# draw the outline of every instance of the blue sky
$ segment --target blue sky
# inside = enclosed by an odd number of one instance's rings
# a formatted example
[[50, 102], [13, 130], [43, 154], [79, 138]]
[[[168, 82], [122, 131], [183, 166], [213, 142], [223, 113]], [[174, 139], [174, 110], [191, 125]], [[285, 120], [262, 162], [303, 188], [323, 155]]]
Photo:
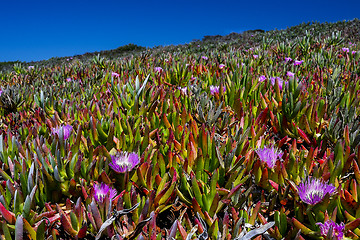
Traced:
[[314, 0], [290, 1], [237, 1], [233, 0], [209, 1], [186, 0], [149, 1], [81, 0], [64, 0], [60, 1], [48, 0], [35, 0], [31, 1], [16, 0], [12, 1], [0, 1], [0, 61], [35, 61], [56, 57], [69, 56], [89, 52], [113, 49], [131, 43], [148, 47], [186, 43], [196, 39], [200, 39], [206, 35], [225, 35], [230, 33], [254, 29], [272, 30], [276, 28], [283, 29], [305, 22], [333, 22], [360, 18], [360, 1], [350, 0], [335, 1], [331, 0], [323, 1]]

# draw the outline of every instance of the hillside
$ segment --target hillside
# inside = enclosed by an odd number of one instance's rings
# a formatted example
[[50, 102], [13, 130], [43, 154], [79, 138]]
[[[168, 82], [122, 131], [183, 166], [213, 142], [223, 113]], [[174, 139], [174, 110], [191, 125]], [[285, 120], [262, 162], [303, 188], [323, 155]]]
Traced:
[[[79, 55], [62, 57], [54, 57], [48, 60], [36, 62], [22, 62], [18, 61], [12, 62], [0, 62], [0, 71], [12, 71], [15, 64], [19, 64], [32, 66], [36, 65], [43, 66], [53, 66], [66, 63], [70, 59], [74, 59], [87, 62], [88, 61], [99, 55], [101, 57], [108, 59], [114, 59], [127, 56], [143, 54], [146, 52], [151, 53], [165, 51], [170, 52], [185, 48], [188, 49], [200, 44], [201, 46], [209, 48], [218, 48], [225, 50], [230, 47], [245, 48], [255, 47], [264, 44], [268, 44], [278, 42], [291, 42], [298, 38], [301, 38], [309, 34], [319, 39], [331, 38], [333, 33], [341, 33], [341, 40], [348, 42], [358, 42], [360, 39], [360, 19], [355, 19], [351, 21], [344, 21], [333, 23], [318, 23], [320, 22], [305, 23], [282, 30], [272, 30], [266, 32], [262, 30], [249, 30], [242, 33], [234, 33], [224, 36], [219, 35], [213, 36], [206, 36], [201, 40], [194, 40], [190, 43], [181, 45], [160, 46], [150, 49], [132, 44], [125, 45], [113, 50], [107, 50]], [[196, 48], [194, 49], [196, 53]]]
[[286, 29], [269, 31], [255, 30], [224, 36], [208, 36], [187, 44], [146, 49], [132, 44], [113, 50], [31, 63], [2, 64], [6, 68], [0, 74], [0, 239], [140, 239], [219, 239], [223, 240], [314, 239], [360, 239], [360, 58], [359, 19], [347, 22], [304, 24]]

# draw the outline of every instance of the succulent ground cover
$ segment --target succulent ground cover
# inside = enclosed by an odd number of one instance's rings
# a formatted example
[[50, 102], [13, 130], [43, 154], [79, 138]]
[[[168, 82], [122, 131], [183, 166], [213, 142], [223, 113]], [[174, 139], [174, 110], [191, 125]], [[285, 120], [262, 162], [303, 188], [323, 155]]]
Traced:
[[291, 29], [301, 37], [294, 37], [288, 32], [266, 33], [254, 32], [254, 38], [263, 37], [252, 46], [251, 36], [244, 43], [230, 38], [227, 42], [202, 41], [181, 46], [149, 50], [137, 55], [111, 60], [95, 56], [90, 62], [74, 59], [58, 65], [38, 66], [15, 65], [12, 71], [1, 72], [0, 119], [0, 233], [3, 239], [272, 239], [358, 239], [360, 235], [360, 210], [358, 192], [360, 188], [360, 72], [359, 63], [360, 53], [355, 34], [359, 32], [359, 19], [343, 23], [345, 35], [325, 24], [323, 34], [305, 31], [302, 26]]

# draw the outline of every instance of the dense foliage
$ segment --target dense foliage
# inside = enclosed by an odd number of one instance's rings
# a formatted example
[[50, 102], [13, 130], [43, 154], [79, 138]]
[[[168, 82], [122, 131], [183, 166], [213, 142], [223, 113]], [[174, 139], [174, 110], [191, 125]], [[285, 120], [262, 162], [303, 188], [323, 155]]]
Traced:
[[238, 35], [209, 37], [184, 45], [152, 48], [137, 54], [120, 58], [97, 55], [36, 64], [16, 63], [11, 70], [1, 72], [0, 111], [0, 232], [3, 239], [122, 239], [339, 239], [347, 238], [356, 239], [360, 237], [360, 209], [358, 191], [360, 187], [360, 115], [359, 20], [329, 24], [305, 24], [280, 31], [251, 31]]

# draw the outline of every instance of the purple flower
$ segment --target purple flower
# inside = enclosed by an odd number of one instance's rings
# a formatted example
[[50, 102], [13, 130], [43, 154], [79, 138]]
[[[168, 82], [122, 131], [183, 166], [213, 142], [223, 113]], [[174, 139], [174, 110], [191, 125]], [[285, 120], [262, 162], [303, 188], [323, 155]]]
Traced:
[[121, 75], [115, 72], [113, 72], [110, 74], [114, 77], [119, 77]]
[[68, 139], [70, 135], [73, 128], [71, 125], [67, 125], [59, 127], [55, 128], [52, 128], [52, 134], [58, 134], [59, 136], [61, 130], [62, 132], [63, 130], [63, 134], [64, 140]]
[[293, 60], [289, 57], [285, 57], [285, 62], [289, 62]]
[[2, 95], [3, 91], [4, 90], [0, 89], [0, 97]]
[[275, 86], [276, 81], [278, 82], [279, 88], [281, 91], [283, 87], [283, 80], [279, 77], [271, 77], [270, 80], [272, 85]]
[[303, 63], [303, 60], [297, 61], [299, 60], [295, 60], [294, 62], [294, 66], [299, 65]]
[[275, 167], [275, 164], [278, 158], [281, 159], [281, 158], [283, 154], [281, 151], [272, 146], [273, 147], [268, 147], [260, 148], [255, 151], [258, 155], [261, 161], [266, 163], [270, 169]]
[[352, 51], [352, 54], [356, 54], [356, 51]]
[[[210, 88], [210, 93], [211, 95], [215, 95], [216, 93], [219, 94], [220, 88], [220, 86], [215, 86], [211, 85]], [[225, 94], [226, 89], [224, 87], [223, 91]]]
[[348, 53], [350, 51], [349, 48], [344, 48], [346, 47], [342, 48], [343, 51]]
[[112, 199], [117, 195], [117, 190], [110, 187], [106, 184], [104, 183], [100, 183], [102, 184], [95, 184], [93, 188], [94, 188], [94, 197], [97, 202], [103, 202], [106, 196], [109, 194], [109, 198]]
[[66, 78], [67, 83], [68, 82], [72, 81], [72, 79], [70, 78]]
[[327, 236], [330, 230], [331, 228], [332, 230], [332, 234], [331, 239], [335, 239], [339, 240], [343, 239], [344, 235], [345, 225], [344, 223], [338, 224], [337, 224], [331, 220], [327, 220], [324, 224], [320, 223], [320, 222], [315, 224], [320, 227], [321, 235], [323, 235], [325, 237]]
[[160, 67], [156, 67], [154, 68], [155, 72], [160, 73], [164, 70]]
[[222, 69], [226, 66], [224, 64], [220, 64], [219, 67], [221, 69]]
[[263, 75], [260, 76], [258, 81], [261, 82], [265, 81], [266, 79], [267, 78]]
[[308, 179], [305, 183], [300, 183], [298, 187], [299, 196], [302, 201], [308, 204], [313, 205], [314, 205], [320, 202], [328, 192], [330, 195], [334, 194], [336, 189], [332, 184], [328, 185], [328, 184], [319, 179], [311, 178], [312, 179]]
[[112, 164], [111, 162], [109, 165], [112, 169], [118, 173], [122, 173], [130, 171], [138, 164], [140, 163], [140, 161], [139, 156], [135, 153], [134, 152], [130, 153], [126, 152], [127, 151], [121, 152], [118, 151], [115, 155], [110, 155], [112, 160]]
[[30, 69], [34, 69], [34, 66], [28, 66], [29, 71]]
[[294, 77], [295, 74], [289, 71], [288, 71], [286, 75], [291, 78]]
[[208, 60], [208, 57], [204, 56], [200, 57], [205, 60]]
[[258, 58], [258, 55], [253, 55], [254, 59]]
[[182, 87], [178, 87], [179, 90], [185, 95], [187, 95], [187, 87], [183, 87], [182, 89]]

